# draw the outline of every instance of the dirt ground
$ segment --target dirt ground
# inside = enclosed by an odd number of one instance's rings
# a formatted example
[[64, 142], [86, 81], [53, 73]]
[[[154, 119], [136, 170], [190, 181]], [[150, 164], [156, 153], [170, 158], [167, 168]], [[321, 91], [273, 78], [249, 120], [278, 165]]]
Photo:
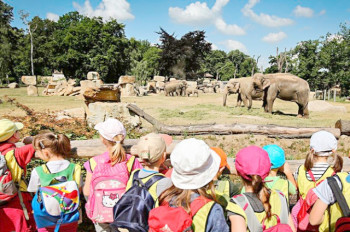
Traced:
[[[350, 120], [350, 103], [346, 102], [335, 102], [330, 101], [326, 102], [321, 101], [313, 102], [313, 109], [322, 109], [311, 111], [309, 119], [301, 118], [296, 118], [297, 110], [297, 106], [295, 103], [283, 101], [278, 99], [275, 101], [273, 114], [266, 114], [261, 107], [262, 101], [253, 101], [253, 106], [251, 110], [241, 107], [235, 107], [237, 95], [229, 95], [227, 102], [227, 107], [222, 107], [222, 94], [216, 93], [211, 94], [200, 94], [199, 97], [166, 97], [163, 95], [153, 95], [142, 97], [122, 97], [122, 102], [135, 103], [146, 112], [165, 124], [174, 125], [183, 125], [209, 123], [226, 124], [240, 123], [257, 124], [270, 124], [299, 127], [334, 127], [336, 121], [340, 119], [345, 120]], [[271, 143], [275, 143], [282, 146], [286, 151], [286, 155], [288, 159], [304, 158], [309, 150], [309, 139], [287, 139], [269, 138], [266, 136], [249, 134], [251, 135], [237, 135], [219, 136], [209, 135], [196, 137], [204, 139], [210, 146], [220, 146], [232, 157], [237, 151], [245, 146], [254, 144], [259, 146]], [[82, 107], [84, 103], [82, 99], [75, 97], [48, 96], [30, 97], [26, 96], [26, 88], [18, 89], [0, 89], [0, 99], [2, 100], [5, 95], [16, 98], [19, 102], [39, 111], [47, 110], [54, 111]], [[0, 118], [9, 114], [19, 116], [25, 114], [14, 106], [5, 102], [0, 105]], [[343, 136], [339, 139], [338, 148], [338, 152], [342, 155], [347, 155], [350, 150], [350, 137]], [[143, 120], [142, 125], [145, 131], [152, 131], [152, 126], [147, 122]], [[325, 104], [335, 106], [334, 108], [324, 107]], [[184, 137], [178, 137], [179, 140]]]

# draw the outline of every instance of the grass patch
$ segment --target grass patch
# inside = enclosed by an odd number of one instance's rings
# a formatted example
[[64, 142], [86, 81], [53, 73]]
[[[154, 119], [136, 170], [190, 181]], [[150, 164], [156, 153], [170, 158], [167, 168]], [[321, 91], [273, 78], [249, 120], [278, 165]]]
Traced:
[[159, 109], [161, 119], [176, 118], [180, 117], [192, 120], [201, 120], [207, 116], [208, 114], [207, 112], [200, 110], [185, 110], [173, 109], [175, 110], [167, 109]]

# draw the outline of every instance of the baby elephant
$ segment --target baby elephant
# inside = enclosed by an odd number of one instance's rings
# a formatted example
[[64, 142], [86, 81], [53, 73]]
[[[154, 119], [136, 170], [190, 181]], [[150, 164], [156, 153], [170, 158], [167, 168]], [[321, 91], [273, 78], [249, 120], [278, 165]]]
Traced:
[[193, 97], [196, 93], [197, 97], [198, 97], [198, 89], [194, 87], [187, 87], [186, 90], [186, 96], [188, 96], [188, 97], [192, 94]]

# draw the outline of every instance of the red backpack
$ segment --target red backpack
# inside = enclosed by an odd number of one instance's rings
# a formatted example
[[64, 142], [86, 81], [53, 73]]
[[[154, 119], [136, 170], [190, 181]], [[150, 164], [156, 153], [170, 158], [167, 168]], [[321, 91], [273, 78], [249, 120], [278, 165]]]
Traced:
[[6, 204], [8, 202], [17, 195], [17, 189], [14, 181], [13, 180], [12, 175], [9, 169], [8, 169], [4, 155], [0, 152], [0, 205]]
[[181, 207], [170, 207], [167, 203], [151, 210], [149, 214], [148, 225], [149, 223], [149, 232], [193, 232], [192, 225], [192, 219], [199, 210], [205, 205], [212, 200], [208, 199], [204, 197], [200, 196], [195, 199], [190, 205], [191, 213], [189, 214]]

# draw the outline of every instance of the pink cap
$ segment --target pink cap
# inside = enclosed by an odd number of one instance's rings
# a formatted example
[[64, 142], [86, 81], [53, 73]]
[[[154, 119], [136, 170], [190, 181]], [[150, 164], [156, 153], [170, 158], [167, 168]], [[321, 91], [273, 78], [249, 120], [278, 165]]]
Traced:
[[242, 149], [237, 153], [235, 161], [235, 166], [238, 173], [242, 178], [249, 180], [251, 180], [252, 179], [247, 176], [250, 175], [259, 175], [264, 180], [269, 174], [271, 166], [271, 163], [267, 152], [261, 148], [257, 146], [249, 146]]

